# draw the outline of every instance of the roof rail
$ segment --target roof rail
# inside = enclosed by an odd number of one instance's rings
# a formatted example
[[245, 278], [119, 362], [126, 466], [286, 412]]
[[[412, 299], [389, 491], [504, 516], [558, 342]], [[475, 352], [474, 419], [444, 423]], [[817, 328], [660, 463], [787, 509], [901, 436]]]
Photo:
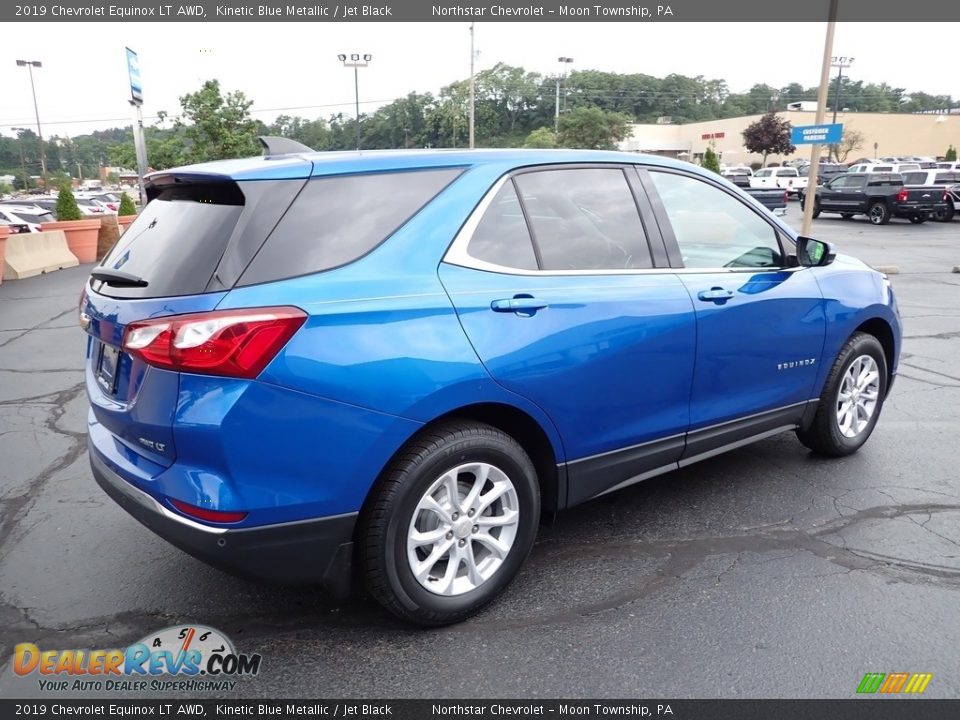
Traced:
[[263, 148], [263, 155], [266, 157], [289, 154], [305, 153], [303, 152], [311, 153], [315, 152], [312, 148], [289, 138], [273, 136], [259, 136], [258, 140]]

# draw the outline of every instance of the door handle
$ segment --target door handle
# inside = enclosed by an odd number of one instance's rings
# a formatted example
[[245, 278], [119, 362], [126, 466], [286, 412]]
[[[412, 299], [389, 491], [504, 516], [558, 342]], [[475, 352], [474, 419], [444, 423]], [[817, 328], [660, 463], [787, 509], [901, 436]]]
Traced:
[[511, 312], [524, 315], [532, 315], [538, 311], [548, 307], [548, 303], [528, 295], [517, 295], [512, 298], [502, 299], [498, 299], [491, 302], [491, 309], [496, 312]]
[[734, 292], [718, 287], [714, 287], [709, 290], [700, 291], [698, 294], [698, 298], [703, 301], [713, 302], [717, 304], [722, 304], [734, 296]]

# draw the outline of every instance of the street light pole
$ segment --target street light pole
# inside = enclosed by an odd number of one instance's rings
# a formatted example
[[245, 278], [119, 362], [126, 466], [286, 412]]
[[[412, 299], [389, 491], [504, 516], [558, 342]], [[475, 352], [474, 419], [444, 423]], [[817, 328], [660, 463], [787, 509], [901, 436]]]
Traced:
[[558, 73], [556, 80], [555, 116], [555, 134], [559, 131], [560, 97], [561, 74], [565, 80], [566, 74], [566, 65], [573, 63], [573, 58], [567, 57], [558, 57], [558, 62], [562, 64], [562, 74]]
[[[840, 104], [840, 98], [842, 87], [842, 73], [844, 68], [849, 68], [852, 64], [855, 58], [843, 56], [834, 56], [831, 60], [831, 67], [835, 67], [839, 70], [836, 83], [832, 123], [836, 125], [838, 111]], [[839, 162], [839, 154], [837, 146], [833, 145], [833, 150], [835, 157]]]
[[23, 139], [21, 133], [26, 129], [15, 127], [11, 130], [18, 134], [18, 142], [24, 186], [24, 191], [29, 190], [29, 178], [27, 172], [23, 147]]
[[347, 54], [339, 54], [338, 59], [343, 63], [344, 67], [353, 67], [355, 76], [355, 100], [356, 122], [356, 148], [359, 152], [361, 148], [360, 116], [359, 101], [358, 73], [358, 69], [362, 67], [368, 67], [369, 63], [372, 59], [372, 55], [368, 54], [362, 55], [362, 60], [360, 54], [354, 53], [349, 56], [349, 60]]
[[44, 183], [44, 190], [49, 191], [47, 171], [44, 149], [44, 144], [39, 116], [38, 106], [36, 96], [34, 80], [32, 72], [33, 67], [42, 67], [41, 61], [33, 61], [17, 60], [16, 62], [18, 67], [27, 67], [29, 72], [33, 102], [35, 110], [35, 114], [39, 141], [41, 166]]

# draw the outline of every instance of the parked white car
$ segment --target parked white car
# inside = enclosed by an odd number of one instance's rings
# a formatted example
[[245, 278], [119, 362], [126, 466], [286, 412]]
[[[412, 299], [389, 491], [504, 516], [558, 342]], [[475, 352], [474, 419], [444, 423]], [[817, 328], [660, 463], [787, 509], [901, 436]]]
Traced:
[[757, 170], [750, 179], [750, 187], [761, 189], [782, 189], [790, 195], [797, 196], [807, 188], [808, 178], [800, 175], [796, 168], [786, 167], [772, 167]]
[[953, 170], [955, 171], [960, 170], [960, 161], [939, 161], [936, 166], [936, 169], [941, 170]]
[[851, 166], [848, 171], [851, 173], [901, 173], [921, 170], [920, 164], [915, 162], [909, 163], [863, 163]]
[[30, 206], [10, 205], [4, 204], [0, 206], [0, 221], [6, 224], [27, 225], [31, 232], [41, 232], [40, 224], [44, 222], [53, 222], [54, 218], [52, 214], [41, 208], [36, 206]]

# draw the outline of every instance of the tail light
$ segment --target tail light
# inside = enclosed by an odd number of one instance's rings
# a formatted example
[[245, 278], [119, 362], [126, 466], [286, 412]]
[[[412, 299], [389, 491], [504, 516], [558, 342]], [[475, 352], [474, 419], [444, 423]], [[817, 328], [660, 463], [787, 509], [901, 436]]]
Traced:
[[945, 190], [943, 194], [942, 201], [946, 202], [950, 199], [950, 195], [949, 191]]
[[784, 203], [787, 203], [789, 198], [789, 193], [785, 191], [784, 196]]
[[306, 313], [294, 306], [216, 311], [148, 320], [128, 324], [123, 341], [123, 348], [128, 354], [154, 366], [175, 371], [251, 379], [257, 377], [306, 320]]
[[907, 188], [901, 188], [897, 196], [897, 202], [903, 203], [907, 201], [909, 194]]
[[196, 506], [171, 498], [170, 501], [171, 505], [183, 514], [192, 518], [209, 522], [224, 523], [234, 523], [239, 522], [246, 518], [249, 513], [241, 511], [221, 511], [213, 510]]

